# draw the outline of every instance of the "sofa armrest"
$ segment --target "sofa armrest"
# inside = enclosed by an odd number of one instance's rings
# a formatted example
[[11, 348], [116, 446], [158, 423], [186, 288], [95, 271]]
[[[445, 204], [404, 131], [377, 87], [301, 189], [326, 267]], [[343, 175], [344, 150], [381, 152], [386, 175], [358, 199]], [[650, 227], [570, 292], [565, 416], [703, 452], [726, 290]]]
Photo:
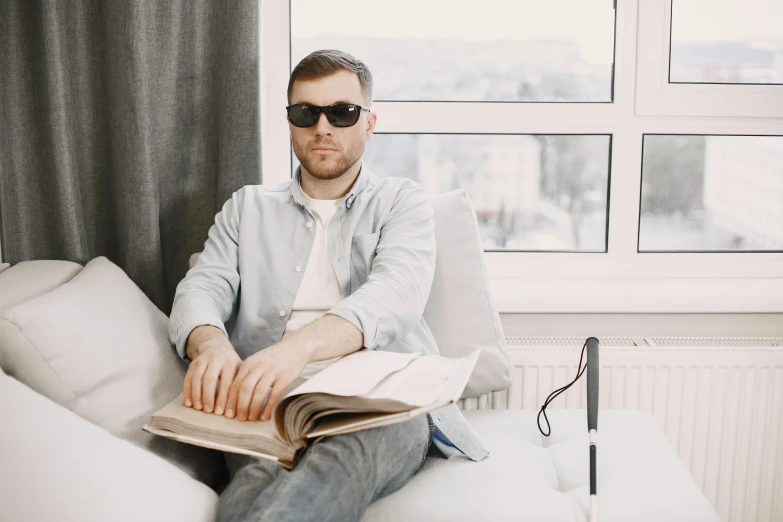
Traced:
[[3, 469], [0, 475], [0, 520], [56, 520], [64, 522], [116, 521], [213, 521], [217, 504], [216, 493], [165, 460], [128, 442], [122, 440], [51, 401], [0, 371], [0, 427], [0, 461]]

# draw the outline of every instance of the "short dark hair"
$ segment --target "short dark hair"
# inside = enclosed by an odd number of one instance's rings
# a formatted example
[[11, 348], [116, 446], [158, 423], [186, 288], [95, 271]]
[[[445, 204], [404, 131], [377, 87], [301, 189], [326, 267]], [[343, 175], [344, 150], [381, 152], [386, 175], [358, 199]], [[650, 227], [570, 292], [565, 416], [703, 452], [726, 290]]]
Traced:
[[350, 54], [338, 50], [326, 49], [313, 52], [301, 60], [292, 71], [289, 81], [287, 92], [288, 100], [290, 104], [293, 85], [296, 80], [315, 80], [333, 74], [341, 70], [345, 70], [355, 73], [358, 77], [364, 98], [365, 104], [369, 105], [372, 100], [373, 81], [371, 72], [365, 64]]

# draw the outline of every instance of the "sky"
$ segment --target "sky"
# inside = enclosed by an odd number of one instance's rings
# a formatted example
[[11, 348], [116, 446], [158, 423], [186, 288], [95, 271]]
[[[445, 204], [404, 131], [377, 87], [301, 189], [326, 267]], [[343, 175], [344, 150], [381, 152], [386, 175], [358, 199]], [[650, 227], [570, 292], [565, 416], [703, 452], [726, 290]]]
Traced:
[[673, 0], [673, 40], [679, 42], [713, 42], [771, 40], [783, 40], [783, 0]]
[[[356, 36], [398, 38], [455, 39], [482, 41], [506, 39], [523, 41], [545, 39], [568, 39], [576, 41], [585, 60], [590, 63], [612, 63], [614, 12], [612, 0], [456, 0], [397, 0], [393, 2], [374, 0], [292, 0], [292, 38], [306, 38], [338, 34]], [[701, 42], [783, 39], [783, 0], [674, 0], [674, 40], [680, 42]]]
[[[586, 61], [593, 63], [612, 63], [614, 15], [612, 0], [484, 0], [480, 2], [455, 0], [397, 0], [393, 2], [373, 0], [292, 0], [292, 37], [303, 38], [336, 34], [373, 37], [447, 39], [486, 41], [501, 39], [519, 40], [560, 39], [576, 40]], [[563, 12], [569, 12], [569, 17], [561, 16]]]

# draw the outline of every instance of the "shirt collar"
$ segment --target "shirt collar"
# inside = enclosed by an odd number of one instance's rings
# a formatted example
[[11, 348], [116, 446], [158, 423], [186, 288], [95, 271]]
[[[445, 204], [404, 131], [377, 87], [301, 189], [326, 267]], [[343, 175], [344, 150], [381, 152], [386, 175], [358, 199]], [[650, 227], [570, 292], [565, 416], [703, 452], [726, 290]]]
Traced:
[[[370, 174], [363, 163], [356, 180], [348, 193], [345, 197], [345, 204], [347, 209], [351, 209], [356, 197], [369, 183]], [[292, 198], [301, 206], [305, 206], [306, 199], [300, 185], [301, 169], [300, 165], [296, 170], [290, 187]]]

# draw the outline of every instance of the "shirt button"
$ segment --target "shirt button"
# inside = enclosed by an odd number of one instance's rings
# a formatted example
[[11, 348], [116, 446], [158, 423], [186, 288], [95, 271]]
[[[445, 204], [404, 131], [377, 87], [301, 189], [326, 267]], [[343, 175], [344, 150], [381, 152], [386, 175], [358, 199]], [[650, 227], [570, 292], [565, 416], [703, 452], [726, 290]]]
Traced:
[[301, 266], [296, 266], [295, 269], [296, 272], [301, 272], [302, 269]]
[[279, 316], [282, 317], [283, 317], [287, 314], [286, 313], [284, 310], [280, 310], [279, 312]]
[[308, 227], [306, 228], [312, 228], [313, 224], [312, 222], [307, 222], [306, 226]]

